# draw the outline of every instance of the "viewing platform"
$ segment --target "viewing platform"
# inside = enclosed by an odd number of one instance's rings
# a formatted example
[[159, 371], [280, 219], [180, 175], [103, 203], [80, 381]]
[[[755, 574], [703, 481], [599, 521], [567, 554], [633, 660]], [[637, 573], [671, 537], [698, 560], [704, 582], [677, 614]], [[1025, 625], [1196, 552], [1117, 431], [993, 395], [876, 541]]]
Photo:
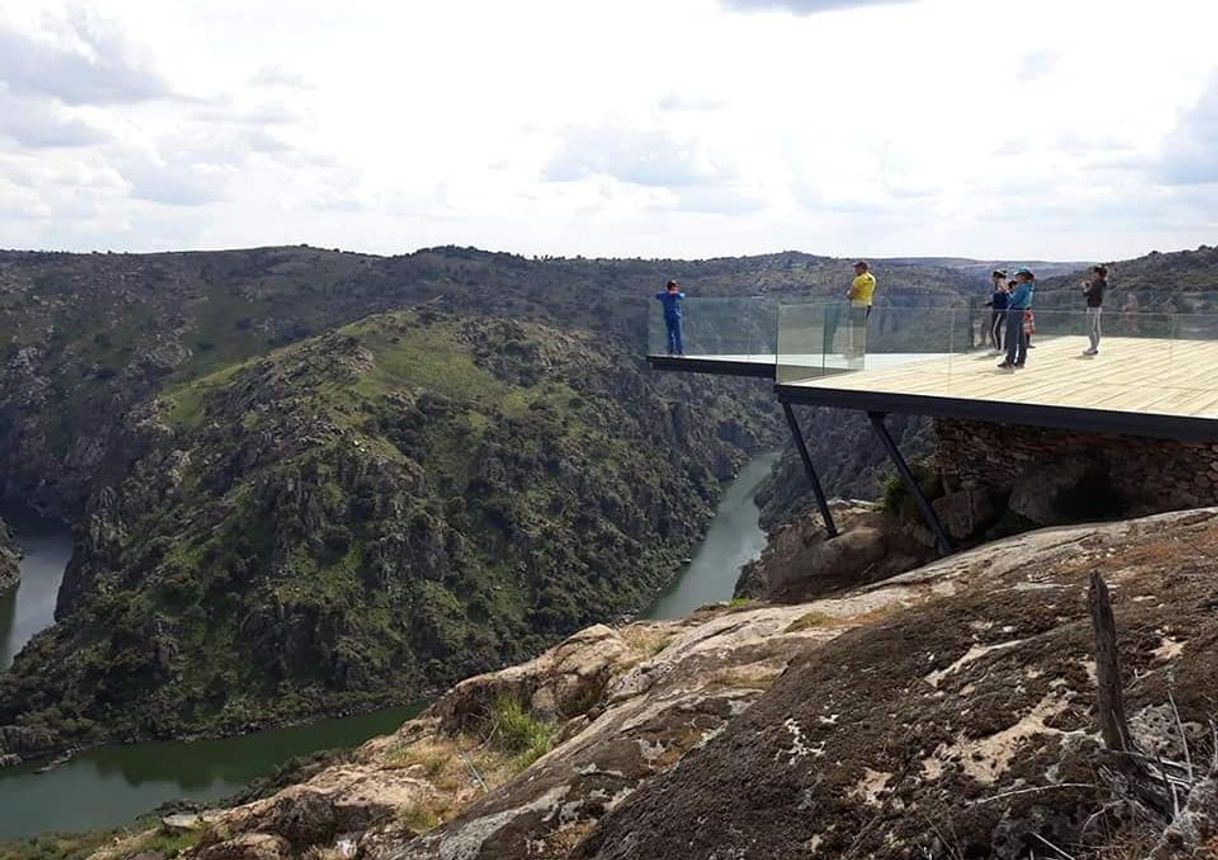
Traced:
[[864, 411], [944, 555], [952, 551], [952, 541], [886, 427], [885, 416], [894, 413], [1197, 442], [1218, 442], [1218, 314], [1129, 312], [1107, 307], [1102, 314], [1103, 335], [1097, 355], [1086, 355], [1088, 319], [1085, 310], [1034, 310], [1034, 330], [1025, 368], [999, 368], [1004, 356], [990, 347], [991, 310], [983, 307], [875, 307], [869, 312], [839, 303], [782, 303], [767, 299], [702, 298], [684, 302], [683, 355], [667, 355], [665, 326], [657, 311], [650, 326], [648, 359], [653, 369], [770, 379], [781, 403], [829, 535], [838, 533], [793, 407], [800, 404]]
[[1037, 310], [1026, 368], [998, 369], [1003, 356], [989, 350], [989, 308], [875, 307], [867, 318], [840, 304], [782, 304], [767, 299], [687, 299], [684, 323], [685, 355], [666, 355], [662, 320], [653, 322], [648, 360], [655, 369], [773, 379], [779, 401], [879, 412], [892, 412], [1202, 441], [1218, 441], [1218, 314], [1125, 312], [1106, 308], [1102, 317], [1103, 337], [1098, 356], [1088, 356], [1085, 311]]

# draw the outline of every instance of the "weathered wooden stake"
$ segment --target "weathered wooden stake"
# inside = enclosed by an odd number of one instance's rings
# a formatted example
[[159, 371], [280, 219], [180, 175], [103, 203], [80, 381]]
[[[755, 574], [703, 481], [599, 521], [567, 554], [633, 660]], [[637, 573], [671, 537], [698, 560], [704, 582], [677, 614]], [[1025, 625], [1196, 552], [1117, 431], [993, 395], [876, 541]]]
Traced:
[[1134, 752], [1124, 705], [1118, 655], [1115, 622], [1108, 587], [1098, 572], [1093, 572], [1090, 577], [1089, 600], [1095, 641], [1098, 691], [1098, 715], [1103, 738], [1109, 749], [1121, 752]]

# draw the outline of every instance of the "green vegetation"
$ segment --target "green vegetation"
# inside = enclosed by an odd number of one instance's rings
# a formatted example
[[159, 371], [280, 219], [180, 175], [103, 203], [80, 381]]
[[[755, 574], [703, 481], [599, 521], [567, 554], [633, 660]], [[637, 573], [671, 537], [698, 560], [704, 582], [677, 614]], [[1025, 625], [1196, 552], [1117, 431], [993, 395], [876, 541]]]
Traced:
[[[892, 473], [883, 481], [883, 507], [886, 512], [899, 516], [906, 521], [912, 521], [918, 518], [917, 501], [898, 474]], [[945, 493], [941, 476], [931, 463], [926, 461], [910, 462], [910, 470], [926, 498], [932, 501]]]
[[[155, 420], [168, 429], [114, 490], [123, 503], [99, 534], [114, 542], [91, 548], [122, 570], [117, 587], [94, 588], [86, 565], [65, 586], [73, 610], [50, 634], [35, 641], [0, 682], [0, 725], [17, 721], [52, 732], [63, 742], [86, 743], [110, 737], [237, 731], [319, 713], [401, 703], [475, 673], [523, 660], [579, 627], [646, 606], [699, 535], [719, 489], [715, 468], [741, 454], [717, 434], [720, 420], [747, 427], [736, 403], [726, 398], [676, 438], [665, 427], [668, 402], [644, 383], [632, 355], [591, 338], [515, 321], [458, 319], [434, 314], [384, 313], [168, 387], [155, 402]], [[536, 755], [541, 747], [531, 745], [513, 754]], [[657, 459], [656, 449], [679, 449]]]
[[813, 610], [803, 615], [794, 621], [786, 628], [785, 632], [790, 633], [796, 632], [807, 629], [824, 626], [833, 623], [834, 617], [825, 613]]
[[399, 822], [414, 834], [421, 834], [433, 829], [441, 823], [440, 818], [429, 808], [420, 804], [413, 804], [404, 809], [399, 816]]
[[502, 695], [492, 703], [490, 721], [493, 743], [506, 752], [515, 756], [515, 764], [518, 770], [524, 770], [549, 751], [554, 732], [554, 726], [536, 719], [520, 699], [511, 695]]

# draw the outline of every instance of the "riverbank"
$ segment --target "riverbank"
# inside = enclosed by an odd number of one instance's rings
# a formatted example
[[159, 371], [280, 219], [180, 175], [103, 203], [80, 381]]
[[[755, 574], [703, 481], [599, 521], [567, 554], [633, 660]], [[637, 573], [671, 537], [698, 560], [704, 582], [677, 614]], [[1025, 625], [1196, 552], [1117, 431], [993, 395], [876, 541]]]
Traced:
[[739, 575], [746, 564], [759, 558], [769, 539], [760, 524], [760, 510], [756, 502], [757, 494], [779, 459], [780, 451], [758, 454], [743, 466], [735, 478], [728, 482], [707, 532], [691, 560], [642, 618], [656, 620], [682, 618], [703, 605], [731, 600]]
[[0, 506], [0, 519], [8, 525], [14, 543], [22, 553], [18, 563], [20, 576], [15, 588], [0, 591], [0, 673], [8, 668], [16, 655], [37, 633], [53, 624], [58, 589], [72, 552], [72, 535], [69, 527], [58, 521], [42, 517], [30, 511], [12, 506]]
[[351, 749], [375, 736], [391, 732], [421, 711], [424, 704], [415, 705], [220, 739], [155, 742], [97, 748], [80, 753], [69, 762], [47, 773], [38, 774], [36, 763], [0, 771], [0, 839], [26, 838], [51, 831], [77, 831], [115, 827], [129, 822], [168, 801], [187, 800], [202, 804], [213, 803], [238, 792], [254, 780], [269, 776], [291, 759], [325, 750]]

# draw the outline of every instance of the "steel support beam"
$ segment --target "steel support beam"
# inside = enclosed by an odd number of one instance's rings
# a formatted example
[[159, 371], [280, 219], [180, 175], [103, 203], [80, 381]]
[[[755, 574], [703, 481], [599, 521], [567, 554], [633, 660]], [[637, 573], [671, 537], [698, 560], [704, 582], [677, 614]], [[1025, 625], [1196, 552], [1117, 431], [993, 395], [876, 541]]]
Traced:
[[810, 482], [827, 532], [830, 537], [838, 536], [838, 531], [835, 524], [823, 489], [807, 448], [803, 433], [791, 405], [783, 401], [782, 406], [805, 469], [806, 474]]
[[934, 533], [940, 553], [945, 556], [954, 552], [950, 538], [941, 522], [890, 434], [885, 423], [886, 413], [869, 411], [868, 415], [876, 433], [887, 452], [909, 492], [913, 495], [924, 520]]

